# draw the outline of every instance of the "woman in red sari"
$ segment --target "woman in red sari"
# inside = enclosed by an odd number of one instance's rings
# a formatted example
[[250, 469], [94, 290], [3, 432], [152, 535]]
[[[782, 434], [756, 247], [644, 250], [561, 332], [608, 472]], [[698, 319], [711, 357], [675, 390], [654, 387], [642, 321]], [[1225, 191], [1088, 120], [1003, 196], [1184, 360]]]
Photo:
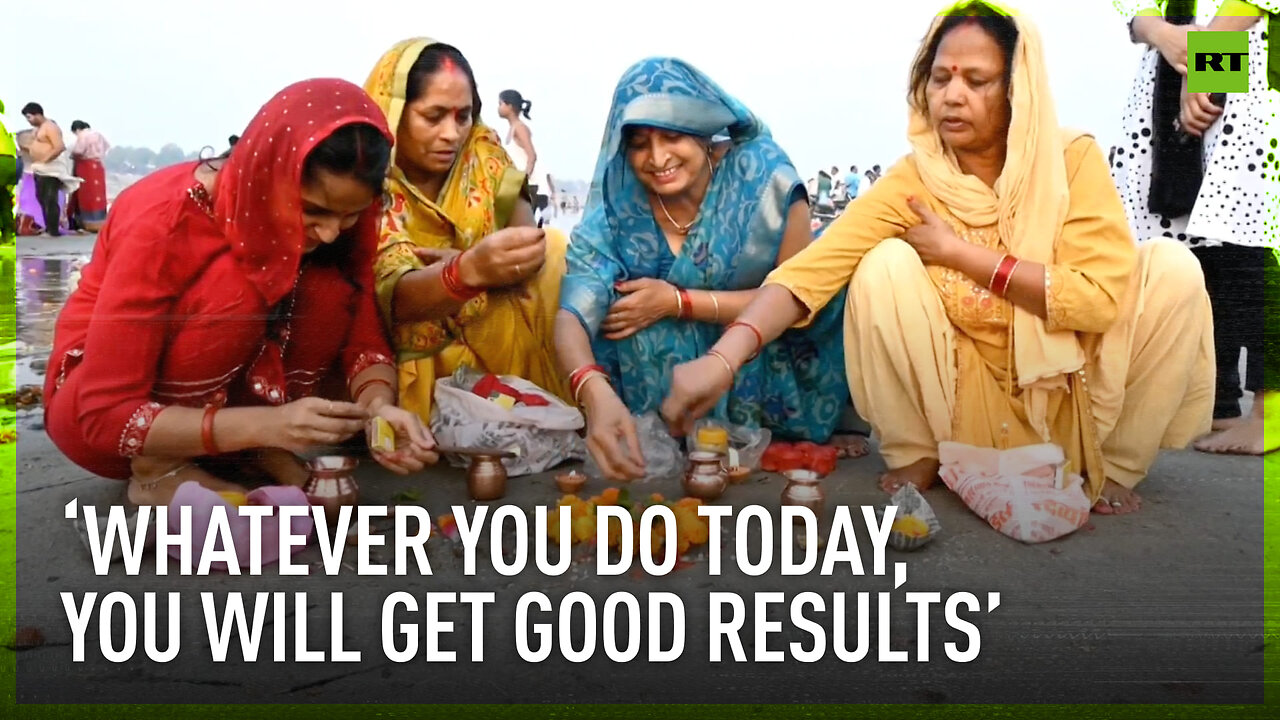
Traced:
[[92, 129], [88, 123], [82, 120], [76, 120], [71, 125], [71, 129], [76, 138], [72, 151], [73, 163], [73, 175], [82, 179], [84, 183], [69, 197], [67, 211], [69, 223], [73, 229], [98, 233], [106, 216], [108, 204], [105, 168], [103, 164], [110, 145], [100, 132]]
[[293, 453], [347, 441], [377, 415], [389, 421], [397, 432], [395, 453], [373, 452], [380, 464], [404, 474], [436, 461], [433, 441], [416, 416], [395, 406], [396, 373], [374, 302], [372, 271], [380, 190], [393, 139], [380, 112], [359, 87], [340, 80], [311, 80], [287, 87], [263, 107], [225, 160], [184, 163], [153, 173], [118, 196], [79, 284], [58, 319], [45, 389], [47, 430], [55, 443], [74, 462], [97, 475], [129, 480], [128, 499], [137, 504], [166, 504], [181, 483], [192, 479], [213, 490], [241, 490], [226, 479], [227, 472], [249, 463], [279, 483], [300, 484], [307, 474]]

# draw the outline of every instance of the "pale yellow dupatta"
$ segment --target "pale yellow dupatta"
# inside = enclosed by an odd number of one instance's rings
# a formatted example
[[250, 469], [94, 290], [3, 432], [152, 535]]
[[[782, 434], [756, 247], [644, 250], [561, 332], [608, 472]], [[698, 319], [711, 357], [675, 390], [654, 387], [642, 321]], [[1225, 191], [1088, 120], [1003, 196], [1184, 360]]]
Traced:
[[[1019, 33], [1014, 55], [1010, 92], [1012, 108], [1006, 162], [994, 188], [961, 171], [953, 154], [945, 148], [921, 108], [911, 107], [908, 132], [918, 172], [926, 188], [960, 220], [975, 228], [996, 224], [1000, 235], [1016, 258], [1048, 265], [1054, 262], [1054, 248], [1068, 211], [1069, 191], [1064, 155], [1064, 133], [1060, 130], [1048, 83], [1040, 37], [1033, 24], [1010, 11], [1002, 10], [1013, 17]], [[1049, 332], [1043, 320], [1026, 310], [1015, 307], [1011, 342], [1019, 387], [1024, 388], [1029, 422], [1042, 439], [1049, 441], [1048, 404], [1050, 391], [1067, 387], [1067, 375], [1084, 367], [1085, 355], [1073, 331]], [[936, 19], [917, 55], [918, 62], [927, 50], [946, 15], [945, 11]]]
[[[519, 286], [485, 291], [447, 318], [395, 323], [393, 309], [395, 289], [402, 276], [425, 265], [414, 253], [415, 248], [466, 250], [496, 230], [506, 226], [525, 186], [525, 174], [513, 166], [497, 135], [477, 118], [438, 197], [429, 199], [392, 163], [385, 185], [384, 207], [379, 230], [379, 251], [374, 267], [378, 305], [388, 326], [399, 364], [400, 405], [430, 420], [436, 382], [465, 365], [484, 372], [522, 377], [566, 400], [572, 398], [555, 362], [552, 339], [566, 244], [562, 234], [547, 233], [548, 258], [541, 274]], [[365, 90], [386, 115], [390, 127], [396, 132], [405, 111], [409, 72], [422, 53], [437, 42], [424, 37], [399, 42], [381, 57], [366, 81]]]

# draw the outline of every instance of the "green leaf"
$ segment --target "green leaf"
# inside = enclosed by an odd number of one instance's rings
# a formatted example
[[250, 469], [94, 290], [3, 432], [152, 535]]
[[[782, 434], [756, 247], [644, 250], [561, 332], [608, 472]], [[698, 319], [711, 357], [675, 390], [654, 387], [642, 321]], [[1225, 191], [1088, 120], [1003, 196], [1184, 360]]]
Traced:
[[415, 503], [420, 501], [421, 497], [418, 491], [414, 490], [406, 490], [397, 493], [392, 497], [392, 501], [396, 503]]

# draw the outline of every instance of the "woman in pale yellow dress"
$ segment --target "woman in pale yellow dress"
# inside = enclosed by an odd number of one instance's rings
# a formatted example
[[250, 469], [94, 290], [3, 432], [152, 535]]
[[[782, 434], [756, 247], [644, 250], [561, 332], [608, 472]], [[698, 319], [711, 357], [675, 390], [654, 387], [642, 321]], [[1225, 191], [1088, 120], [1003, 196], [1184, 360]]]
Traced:
[[480, 121], [480, 98], [470, 66], [458, 49], [423, 37], [400, 42], [381, 58], [364, 87], [382, 109], [396, 135], [393, 163], [387, 179], [385, 207], [381, 220], [379, 252], [375, 264], [378, 303], [397, 352], [401, 405], [428, 420], [436, 381], [466, 364], [482, 372], [522, 377], [567, 400], [570, 396], [553, 359], [552, 337], [567, 244], [563, 234], [536, 229], [523, 171], [513, 166], [495, 132]]
[[965, 2], [937, 17], [915, 60], [911, 75], [909, 137], [913, 150], [849, 207], [816, 242], [771, 273], [760, 295], [738, 319], [754, 326], [726, 331], [711, 354], [677, 368], [663, 413], [673, 425], [686, 426], [730, 385], [730, 374], [764, 343], [794, 324], [802, 325], [848, 283], [845, 329], [846, 368], [855, 405], [876, 431], [887, 467], [880, 486], [890, 493], [908, 482], [925, 489], [938, 478], [938, 444], [945, 440], [1003, 449], [1050, 441], [1064, 448], [1073, 470], [1085, 473], [1096, 513], [1121, 514], [1139, 510], [1141, 499], [1132, 489], [1143, 479], [1161, 447], [1183, 447], [1210, 427], [1214, 384], [1212, 321], [1200, 265], [1180, 243], [1155, 241], [1136, 248], [1103, 154], [1091, 136], [1058, 127], [1037, 30], [1024, 17], [1007, 15], [982, 2]]

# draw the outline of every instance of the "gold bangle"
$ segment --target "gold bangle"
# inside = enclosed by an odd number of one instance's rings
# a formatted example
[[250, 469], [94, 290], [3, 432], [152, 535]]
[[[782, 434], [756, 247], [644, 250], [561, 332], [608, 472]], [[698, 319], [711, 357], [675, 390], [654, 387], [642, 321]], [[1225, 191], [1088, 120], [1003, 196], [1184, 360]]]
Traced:
[[723, 354], [716, 350], [712, 349], [705, 354], [718, 358], [723, 363], [730, 376], [731, 382], [736, 379], [736, 372], [728, 359]]
[[604, 374], [597, 371], [588, 372], [579, 382], [578, 386], [574, 394], [575, 405], [581, 406], [580, 396], [583, 388], [586, 386], [589, 381], [598, 377], [608, 379]]
[[714, 323], [719, 325], [720, 317], [720, 309], [719, 305], [718, 300], [714, 292], [709, 292], [709, 295], [712, 301], [714, 310]]
[[677, 313], [676, 317], [679, 318], [683, 317], [684, 313], [684, 308], [682, 296], [678, 287], [672, 286], [677, 299]]

